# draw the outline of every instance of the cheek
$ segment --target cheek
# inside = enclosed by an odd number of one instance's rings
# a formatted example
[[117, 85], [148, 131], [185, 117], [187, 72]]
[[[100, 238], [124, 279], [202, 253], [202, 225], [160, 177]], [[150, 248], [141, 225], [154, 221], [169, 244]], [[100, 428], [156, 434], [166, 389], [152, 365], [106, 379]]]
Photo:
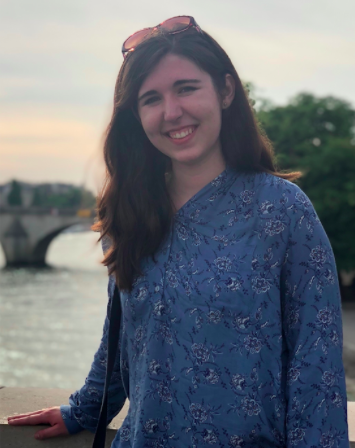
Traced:
[[201, 112], [201, 117], [203, 120], [206, 133], [210, 137], [215, 134], [218, 136], [220, 132], [221, 126], [221, 112], [218, 104], [214, 104], [212, 108], [210, 103], [207, 108], [206, 106]]
[[210, 92], [207, 94], [201, 95], [197, 98], [193, 100], [195, 101], [191, 104], [191, 111], [195, 108], [195, 114], [203, 121], [204, 121], [210, 125], [216, 121], [216, 119], [218, 124], [221, 119], [221, 114], [219, 102], [214, 92]]
[[159, 120], [156, 113], [155, 115], [154, 113], [150, 111], [146, 113], [140, 115], [142, 126], [143, 128], [148, 137], [152, 137], [159, 132]]

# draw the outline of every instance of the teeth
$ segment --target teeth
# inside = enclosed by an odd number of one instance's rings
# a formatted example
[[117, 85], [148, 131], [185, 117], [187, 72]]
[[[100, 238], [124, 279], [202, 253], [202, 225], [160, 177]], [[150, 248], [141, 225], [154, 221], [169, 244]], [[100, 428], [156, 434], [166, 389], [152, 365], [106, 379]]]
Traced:
[[190, 134], [194, 131], [194, 128], [192, 127], [188, 128], [187, 128], [178, 132], [173, 132], [169, 133], [169, 136], [172, 138], [176, 139], [180, 139], [185, 137]]

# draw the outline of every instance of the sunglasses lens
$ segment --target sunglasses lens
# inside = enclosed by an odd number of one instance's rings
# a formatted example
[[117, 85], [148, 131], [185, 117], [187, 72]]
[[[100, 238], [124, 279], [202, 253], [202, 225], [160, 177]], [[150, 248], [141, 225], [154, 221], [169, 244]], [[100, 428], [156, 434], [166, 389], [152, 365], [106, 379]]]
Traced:
[[161, 24], [162, 28], [168, 32], [172, 32], [181, 31], [187, 28], [190, 23], [190, 17], [186, 16], [180, 16], [182, 17], [178, 17], [172, 18], [167, 20]]
[[144, 29], [146, 30], [142, 30], [135, 33], [126, 40], [124, 44], [124, 49], [127, 50], [128, 50], [135, 47], [144, 40], [145, 37], [150, 33], [151, 33], [151, 29]]
[[191, 25], [195, 26], [197, 30], [199, 30], [194, 21], [194, 19], [188, 16], [177, 16], [179, 17], [174, 17], [163, 22], [159, 25], [153, 28], [144, 29], [135, 33], [126, 40], [123, 45], [122, 51], [125, 57], [126, 53], [134, 48], [138, 45], [149, 35], [160, 28], [166, 32], [172, 34], [178, 32], [187, 30]]

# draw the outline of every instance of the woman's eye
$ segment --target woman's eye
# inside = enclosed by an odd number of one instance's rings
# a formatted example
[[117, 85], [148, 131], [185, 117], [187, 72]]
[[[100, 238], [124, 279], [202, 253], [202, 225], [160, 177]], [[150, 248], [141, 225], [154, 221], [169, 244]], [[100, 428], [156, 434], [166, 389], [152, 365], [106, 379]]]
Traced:
[[154, 103], [154, 102], [159, 100], [159, 97], [155, 96], [148, 98], [144, 103], [144, 105], [148, 105]]
[[179, 93], [183, 93], [197, 90], [197, 88], [191, 86], [188, 86], [181, 88], [179, 92]]
[[[150, 105], [155, 103], [160, 100], [160, 97], [156, 96], [152, 96], [150, 97], [144, 101], [143, 105]], [[182, 87], [178, 92], [180, 94], [191, 92], [199, 89], [195, 88], [197, 87], [189, 86], [184, 86], [186, 87]]]

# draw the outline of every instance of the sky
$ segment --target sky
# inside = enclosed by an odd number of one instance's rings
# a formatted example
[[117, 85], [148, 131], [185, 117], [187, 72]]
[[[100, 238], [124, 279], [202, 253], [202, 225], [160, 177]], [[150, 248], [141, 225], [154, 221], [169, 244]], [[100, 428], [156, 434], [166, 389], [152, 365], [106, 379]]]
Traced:
[[179, 15], [193, 15], [200, 27], [214, 37], [228, 53], [242, 80], [252, 82], [256, 87], [256, 94], [281, 105], [300, 92], [310, 92], [317, 96], [332, 95], [350, 102], [355, 108], [355, 2], [351, 0], [300, 0], [296, 2], [280, 0], [148, 0], [125, 1], [121, 0], [0, 0], [0, 139], [0, 184], [15, 179], [31, 182], [63, 182], [86, 186], [94, 192], [101, 186], [103, 175], [101, 151], [104, 132], [110, 118], [115, 81], [122, 62], [121, 45], [128, 36], [139, 29], [156, 25], [167, 18]]

